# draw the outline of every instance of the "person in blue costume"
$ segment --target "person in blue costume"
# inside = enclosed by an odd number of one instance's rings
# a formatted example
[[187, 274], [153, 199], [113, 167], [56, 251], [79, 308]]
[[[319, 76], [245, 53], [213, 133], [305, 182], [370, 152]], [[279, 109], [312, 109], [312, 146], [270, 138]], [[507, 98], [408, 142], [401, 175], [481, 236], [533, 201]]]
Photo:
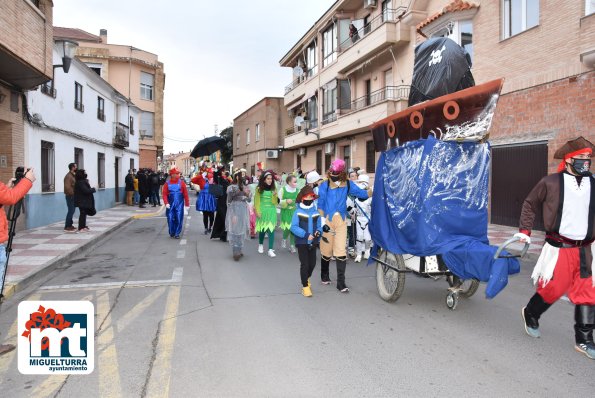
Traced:
[[189, 204], [189, 200], [188, 191], [185, 182], [180, 179], [180, 172], [174, 167], [169, 171], [170, 178], [163, 187], [163, 198], [166, 208], [166, 217], [168, 222], [169, 234], [171, 238], [179, 239], [182, 231], [183, 223], [185, 214], [188, 214]]
[[209, 187], [213, 182], [213, 174], [209, 172], [203, 172], [202, 177], [204, 181], [200, 188], [201, 188], [198, 199], [196, 203], [196, 210], [202, 212], [203, 215], [204, 233], [206, 235], [212, 232], [214, 221], [214, 214], [217, 208], [217, 199], [209, 192]]
[[351, 195], [357, 198], [365, 199], [371, 196], [372, 191], [359, 188], [354, 182], [347, 179], [346, 166], [344, 160], [336, 159], [332, 163], [327, 174], [328, 179], [319, 186], [318, 210], [322, 217], [323, 233], [322, 240], [320, 244], [321, 258], [321, 275], [322, 283], [326, 285], [331, 283], [329, 275], [329, 264], [332, 257], [336, 258], [337, 276], [337, 283], [336, 288], [343, 293], [348, 293], [349, 290], [345, 283], [347, 229], [347, 197]]

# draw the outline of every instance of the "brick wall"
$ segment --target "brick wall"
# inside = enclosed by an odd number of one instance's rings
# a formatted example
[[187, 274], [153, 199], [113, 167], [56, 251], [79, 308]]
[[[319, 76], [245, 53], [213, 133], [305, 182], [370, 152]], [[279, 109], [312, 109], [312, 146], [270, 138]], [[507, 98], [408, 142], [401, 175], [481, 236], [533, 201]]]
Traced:
[[155, 170], [157, 169], [157, 163], [156, 159], [157, 155], [157, 151], [148, 149], [139, 149], [139, 168], [149, 168]]

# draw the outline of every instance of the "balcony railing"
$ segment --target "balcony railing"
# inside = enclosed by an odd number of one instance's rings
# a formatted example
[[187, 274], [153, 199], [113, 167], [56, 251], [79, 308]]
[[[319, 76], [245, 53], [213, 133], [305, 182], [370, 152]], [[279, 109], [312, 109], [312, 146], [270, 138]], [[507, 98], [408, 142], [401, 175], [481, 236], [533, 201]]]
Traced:
[[53, 98], [56, 98], [57, 93], [56, 89], [52, 88], [51, 84], [44, 84], [42, 85], [41, 86], [41, 92]]
[[395, 9], [388, 9], [384, 12], [371, 20], [350, 37], [339, 44], [339, 51], [341, 52], [351, 47], [366, 36], [387, 22], [395, 22], [407, 11], [407, 7], [399, 7]]
[[408, 85], [401, 85], [399, 86], [388, 86], [370, 93], [370, 94], [356, 99], [350, 103], [348, 108], [342, 108], [342, 114], [351, 113], [386, 100], [391, 100], [395, 101], [402, 100], [408, 100], [410, 88]]
[[[287, 136], [304, 131], [305, 131], [306, 121], [308, 120], [306, 120], [299, 126], [295, 126], [295, 125], [285, 130], [285, 135]], [[318, 121], [316, 118], [315, 120], [309, 121], [309, 132], [318, 128]]]
[[113, 142], [114, 146], [121, 147], [129, 147], [129, 127], [123, 124], [118, 122], [114, 122], [114, 135]]
[[332, 113], [325, 115], [321, 123], [323, 125], [324, 125], [328, 124], [337, 120], [337, 115], [336, 111], [333, 111]]

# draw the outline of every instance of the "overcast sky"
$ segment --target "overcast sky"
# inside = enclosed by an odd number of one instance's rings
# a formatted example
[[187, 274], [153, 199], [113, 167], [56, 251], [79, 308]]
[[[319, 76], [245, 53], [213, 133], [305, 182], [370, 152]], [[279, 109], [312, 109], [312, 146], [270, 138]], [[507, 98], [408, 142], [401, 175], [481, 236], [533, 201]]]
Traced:
[[[165, 152], [190, 151], [198, 140], [214, 133], [214, 124], [221, 130], [231, 125], [234, 118], [265, 96], [284, 96], [284, 87], [292, 81], [292, 69], [279, 67], [279, 61], [336, 0], [225, 0], [83, 0], [54, 0], [54, 26], [78, 28], [98, 36], [101, 28], [108, 30], [108, 43], [129, 45], [157, 54], [164, 67], [166, 75], [164, 117]], [[172, 139], [190, 141], [181, 142]]]

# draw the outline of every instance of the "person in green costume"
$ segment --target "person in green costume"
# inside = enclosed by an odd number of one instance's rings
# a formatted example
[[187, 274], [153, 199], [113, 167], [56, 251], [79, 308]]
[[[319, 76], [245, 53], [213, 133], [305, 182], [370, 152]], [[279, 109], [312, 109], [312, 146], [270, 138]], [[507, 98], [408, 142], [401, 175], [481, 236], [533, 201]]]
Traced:
[[254, 200], [254, 206], [257, 219], [255, 228], [259, 235], [259, 240], [258, 253], [264, 253], [263, 245], [265, 236], [268, 232], [269, 240], [269, 244], [268, 257], [277, 257], [273, 249], [274, 245], [274, 231], [277, 224], [277, 206], [279, 202], [272, 171], [266, 170], [260, 177]]
[[296, 209], [296, 199], [299, 192], [297, 188], [297, 179], [295, 175], [291, 174], [286, 177], [286, 185], [283, 186], [279, 192], [279, 197], [281, 209], [281, 221], [280, 226], [283, 232], [282, 248], [287, 248], [287, 240], [289, 236], [290, 244], [289, 249], [291, 253], [296, 253], [295, 242], [295, 237], [290, 231], [293, 215]]

